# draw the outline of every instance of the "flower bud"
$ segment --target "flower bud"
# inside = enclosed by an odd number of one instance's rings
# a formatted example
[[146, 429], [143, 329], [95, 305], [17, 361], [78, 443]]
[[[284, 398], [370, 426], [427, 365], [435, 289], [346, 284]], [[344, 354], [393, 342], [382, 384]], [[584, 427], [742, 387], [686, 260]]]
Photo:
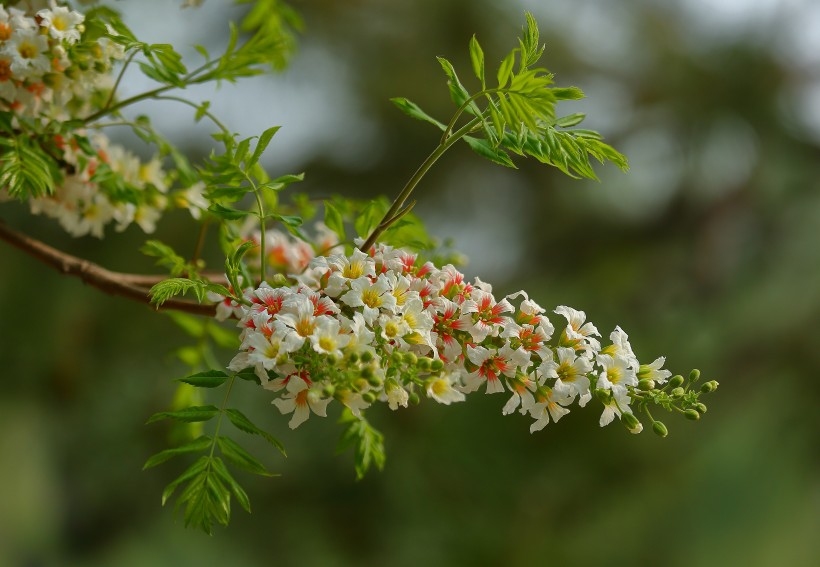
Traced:
[[409, 399], [410, 403], [414, 405], [418, 405], [420, 402], [420, 398], [417, 393], [413, 392], [409, 392]]
[[404, 361], [409, 365], [416, 365], [418, 362], [418, 358], [415, 354], [411, 352], [408, 352], [404, 354]]
[[376, 399], [376, 396], [371, 392], [367, 392], [363, 394], [362, 393], [362, 398], [365, 402], [369, 403], [373, 403]]
[[691, 420], [696, 421], [700, 419], [700, 415], [696, 410], [692, 409], [689, 409], [684, 412], [684, 416], [688, 419]]
[[684, 396], [685, 392], [685, 390], [681, 387], [675, 387], [670, 393], [671, 396], [675, 398], [680, 398]]
[[641, 379], [638, 384], [638, 387], [640, 390], [647, 391], [654, 389], [655, 385], [654, 380], [648, 379]]
[[707, 412], [707, 407], [705, 404], [701, 403], [697, 403], [694, 407], [700, 414], [703, 414]]
[[699, 369], [694, 369], [690, 372], [689, 376], [689, 380], [693, 383], [697, 382], [700, 378], [700, 374], [701, 374]]
[[374, 371], [372, 367], [370, 366], [364, 366], [360, 371], [360, 375], [363, 379], [368, 380], [369, 380], [374, 377]]
[[626, 412], [621, 415], [621, 422], [630, 430], [636, 429], [640, 422], [636, 416], [632, 413]]
[[369, 385], [375, 388], [377, 388], [381, 387], [383, 383], [382, 379], [378, 376], [374, 374], [367, 378]]
[[612, 395], [609, 390], [601, 389], [595, 389], [595, 395], [598, 400], [605, 405], [609, 404], [612, 399]]
[[712, 380], [703, 384], [701, 387], [701, 392], [704, 393], [709, 393], [713, 392], [717, 389], [718, 385], [717, 381]]
[[668, 383], [669, 387], [673, 388], [673, 389], [678, 387], [682, 385], [684, 378], [680, 375], [675, 375], [670, 379]]
[[348, 355], [348, 358], [349, 362], [354, 363], [358, 362], [359, 358], [359, 356], [357, 353], [353, 352]]
[[432, 361], [429, 357], [421, 357], [418, 361], [418, 366], [419, 370], [426, 372], [430, 370]]
[[323, 395], [324, 395], [328, 397], [332, 397], [335, 392], [335, 388], [336, 387], [331, 384], [326, 384], [328, 385], [325, 385], [322, 391]]
[[433, 359], [431, 363], [431, 369], [436, 372], [437, 372], [443, 369], [444, 363], [439, 359]]
[[272, 278], [270, 284], [274, 287], [282, 287], [288, 285], [288, 281], [286, 277], [280, 273], [276, 273]]
[[391, 355], [391, 361], [395, 366], [402, 364], [403, 360], [403, 358], [402, 353], [398, 351], [394, 351]]
[[360, 356], [361, 361], [364, 363], [368, 363], [372, 361], [373, 359], [373, 353], [369, 351], [363, 351]]
[[652, 427], [654, 433], [663, 438], [667, 437], [668, 433], [668, 430], [664, 423], [659, 421], [655, 421]]

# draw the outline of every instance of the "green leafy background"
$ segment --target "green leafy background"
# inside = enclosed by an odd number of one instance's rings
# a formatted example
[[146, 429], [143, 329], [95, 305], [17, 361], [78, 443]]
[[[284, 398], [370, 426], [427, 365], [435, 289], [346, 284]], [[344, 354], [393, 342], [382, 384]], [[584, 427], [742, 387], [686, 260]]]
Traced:
[[[516, 173], [478, 159], [464, 144], [445, 157], [419, 187], [417, 212], [437, 235], [454, 236], [473, 261], [465, 271], [493, 282], [500, 294], [523, 288], [542, 305], [568, 304], [585, 310], [602, 330], [622, 324], [643, 359], [666, 353], [671, 369], [701, 368], [705, 378], [721, 381], [707, 415], [699, 423], [668, 419], [670, 437], [631, 436], [616, 424], [600, 431], [595, 414], [578, 410], [536, 436], [527, 433], [527, 419], [501, 416], [502, 396], [473, 395], [467, 404], [370, 411], [368, 418], [385, 436], [388, 458], [384, 471], [356, 481], [350, 454], [336, 455], [339, 409], [292, 432], [262, 390], [242, 380], [230, 402], [286, 444], [287, 460], [258, 436], [242, 438], [277, 479], [235, 473], [253, 502], [250, 516], [236, 506], [229, 529], [217, 528], [213, 538], [183, 527], [170, 508], [160, 508], [161, 489], [183, 470], [185, 458], [142, 472], [147, 457], [167, 447], [168, 426], [144, 423], [150, 414], [167, 409], [178, 378], [189, 373], [172, 352], [190, 343], [166, 317], [57, 275], [16, 250], [0, 246], [0, 359], [5, 377], [0, 412], [0, 565], [482, 565], [816, 565], [820, 557], [816, 533], [820, 503], [817, 418], [820, 329], [820, 134], [800, 102], [811, 98], [809, 66], [787, 47], [809, 3], [780, 3], [762, 20], [692, 2], [604, 1], [525, 3], [456, 0], [346, 3], [317, 0], [293, 3], [304, 16], [307, 32], [291, 71], [275, 80], [298, 86], [300, 64], [321, 85], [317, 53], [344, 70], [344, 93], [334, 111], [368, 119], [333, 133], [280, 131], [268, 150], [286, 170], [308, 171], [302, 187], [318, 198], [337, 193], [365, 197], [396, 191], [438, 140], [433, 128], [402, 116], [388, 99], [407, 96], [435, 117], [450, 116], [450, 101], [435, 55], [447, 56], [468, 82], [468, 40], [476, 32], [489, 65], [505, 53], [527, 7], [538, 18], [547, 47], [544, 62], [563, 84], [578, 84], [590, 99], [566, 104], [566, 113], [589, 112], [589, 122], [630, 158], [632, 173], [598, 168], [601, 183], [567, 180], [559, 173], [522, 162]], [[69, 239], [48, 219], [28, 217], [19, 205], [0, 207], [1, 218], [65, 250], [128, 272], [152, 271], [152, 259], [129, 255], [147, 240], [136, 228], [103, 241]], [[178, 211], [162, 222], [156, 237], [182, 251], [193, 249], [196, 233], [186, 229], [186, 213]], [[255, 110], [259, 129], [282, 122], [287, 106], [271, 98]], [[324, 139], [311, 150], [288, 154], [301, 137]], [[201, 138], [185, 141], [191, 152], [206, 151]], [[360, 148], [355, 162], [343, 149]], [[217, 2], [199, 9], [219, 12]]]

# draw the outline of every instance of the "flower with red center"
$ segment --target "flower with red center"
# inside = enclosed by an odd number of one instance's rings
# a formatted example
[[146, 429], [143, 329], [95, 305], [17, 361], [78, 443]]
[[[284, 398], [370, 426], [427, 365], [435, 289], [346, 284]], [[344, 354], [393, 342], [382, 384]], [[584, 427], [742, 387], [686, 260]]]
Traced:
[[462, 319], [470, 325], [468, 330], [476, 342], [481, 342], [488, 336], [497, 336], [503, 325], [511, 320], [501, 314], [515, 311], [512, 306], [505, 298], [497, 303], [491, 293], [476, 288], [472, 293], [471, 298], [464, 301], [461, 306]]
[[320, 391], [310, 387], [304, 379], [297, 376], [290, 379], [287, 384], [287, 395], [272, 401], [283, 414], [294, 413], [289, 423], [289, 428], [294, 429], [309, 418], [311, 412], [326, 418], [326, 408], [331, 398], [322, 399]]
[[515, 376], [518, 368], [525, 366], [529, 363], [529, 356], [520, 349], [514, 350], [507, 344], [496, 350], [491, 350], [481, 346], [467, 346], [467, 358], [478, 368], [465, 377], [464, 391], [468, 393], [477, 390], [484, 381], [487, 385], [486, 393], [494, 393], [503, 392], [504, 388], [499, 376], [500, 374], [511, 378]]

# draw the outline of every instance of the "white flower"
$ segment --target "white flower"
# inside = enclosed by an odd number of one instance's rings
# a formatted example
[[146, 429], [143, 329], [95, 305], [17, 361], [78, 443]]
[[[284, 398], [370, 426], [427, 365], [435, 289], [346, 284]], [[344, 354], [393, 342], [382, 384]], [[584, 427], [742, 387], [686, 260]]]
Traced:
[[439, 376], [429, 381], [426, 389], [428, 396], [440, 403], [448, 406], [452, 403], [465, 401], [466, 397], [465, 394], [457, 390], [453, 386], [458, 379], [458, 375], [454, 373], [449, 373], [445, 372]]
[[386, 393], [389, 406], [391, 410], [397, 410], [399, 406], [407, 408], [409, 400], [409, 393], [397, 383], [391, 380], [386, 387]]
[[542, 429], [548, 424], [551, 417], [553, 422], [556, 422], [570, 411], [563, 406], [570, 404], [572, 399], [562, 393], [555, 390], [547, 389], [547, 392], [539, 391], [537, 395], [537, 401], [530, 410], [530, 414], [536, 421], [530, 427], [530, 432], [533, 433]]
[[2, 49], [2, 53], [11, 58], [10, 70], [19, 79], [39, 76], [49, 71], [51, 64], [47, 55], [48, 47], [48, 38], [39, 34], [38, 30], [16, 29]]
[[350, 341], [350, 336], [345, 334], [340, 334], [340, 321], [329, 317], [321, 316], [316, 319], [315, 329], [310, 338], [312, 349], [319, 353], [341, 358], [342, 354], [341, 349], [345, 347]]
[[50, 10], [46, 9], [41, 10], [36, 14], [40, 19], [40, 25], [48, 29], [49, 34], [55, 39], [60, 40], [64, 40], [71, 44], [79, 41], [81, 34], [77, 26], [85, 20], [85, 16], [75, 11], [70, 11], [67, 7], [57, 6]]
[[664, 384], [672, 374], [669, 370], [663, 369], [663, 365], [665, 364], [665, 357], [659, 357], [649, 364], [645, 365], [640, 365], [637, 375], [637, 379], [648, 379], [660, 384]]
[[352, 307], [361, 307], [363, 316], [367, 323], [372, 325], [378, 317], [381, 308], [395, 314], [396, 299], [390, 292], [389, 281], [384, 275], [380, 275], [376, 282], [372, 283], [368, 277], [360, 277], [350, 282], [350, 290], [341, 296], [339, 300]]
[[599, 421], [599, 425], [602, 427], [611, 423], [616, 415], [620, 417], [622, 413], [630, 411], [629, 405], [630, 399], [625, 389], [612, 389], [612, 398], [605, 406]]
[[583, 408], [591, 398], [590, 381], [586, 374], [592, 371], [592, 365], [586, 357], [577, 357], [574, 349], [560, 346], [557, 350], [558, 360], [557, 364], [552, 358], [546, 360], [539, 366], [539, 370], [544, 378], [556, 378], [555, 389], [573, 399], [576, 395], [580, 396], [579, 405]]
[[293, 375], [287, 382], [287, 395], [272, 401], [283, 414], [294, 413], [289, 423], [289, 428], [294, 429], [309, 418], [311, 412], [326, 418], [326, 408], [331, 398], [322, 399], [319, 391], [311, 388], [305, 380], [298, 376]]
[[604, 369], [600, 374], [596, 387], [613, 391], [618, 390], [626, 392], [626, 386], [637, 386], [638, 382], [635, 372], [630, 366], [627, 359], [619, 356], [612, 357], [611, 355], [598, 355], [597, 362]]

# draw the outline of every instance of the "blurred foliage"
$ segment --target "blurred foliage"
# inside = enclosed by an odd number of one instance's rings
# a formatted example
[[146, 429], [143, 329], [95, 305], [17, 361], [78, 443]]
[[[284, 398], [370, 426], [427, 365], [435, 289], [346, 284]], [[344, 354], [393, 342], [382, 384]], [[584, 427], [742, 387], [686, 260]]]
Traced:
[[[542, 305], [575, 304], [606, 328], [622, 324], [642, 358], [665, 354], [672, 370], [697, 366], [722, 384], [698, 426], [679, 425], [668, 439], [629, 435], [621, 428], [598, 429], [597, 416], [579, 410], [532, 436], [521, 419], [501, 416], [496, 398], [478, 398], [463, 406], [416, 408], [368, 415], [388, 440], [386, 470], [356, 483], [348, 455], [332, 457], [338, 431], [334, 415], [292, 433], [263, 392], [247, 383], [237, 391], [250, 417], [290, 447], [287, 461], [276, 458], [261, 439], [252, 448], [281, 479], [242, 478], [254, 500], [253, 515], [237, 515], [231, 527], [208, 538], [187, 530], [159, 505], [158, 493], [181, 469], [139, 471], [147, 456], [166, 446], [162, 428], [142, 426], [148, 415], [164, 409], [183, 370], [168, 353], [186, 340], [164, 317], [57, 276], [16, 250], [0, 246], [0, 357], [6, 365], [5, 390], [0, 402], [0, 491], [0, 565], [219, 565], [230, 555], [232, 564], [425, 565], [816, 565], [820, 559], [817, 531], [820, 490], [816, 377], [820, 366], [820, 257], [816, 230], [820, 223], [820, 138], [789, 102], [795, 89], [816, 80], [756, 28], [696, 41], [709, 18], [687, 18], [683, 2], [590, 1], [534, 4], [547, 46], [546, 60], [559, 79], [584, 88], [590, 115], [610, 117], [596, 126], [631, 160], [632, 174], [598, 168], [602, 183], [573, 182], [534, 166], [509, 173], [475, 157], [465, 146], [445, 158], [417, 190], [418, 214], [442, 237], [458, 235], [460, 248], [472, 253], [476, 272], [502, 292], [523, 288]], [[308, 0], [293, 3], [306, 22], [304, 44], [325, 50], [350, 71], [359, 102], [378, 124], [379, 146], [363, 165], [315, 158], [303, 186], [319, 197], [334, 193], [366, 197], [397, 190], [437, 141], [434, 132], [396, 111], [387, 99], [406, 95], [434, 115], [447, 115], [449, 102], [434, 55], [452, 56], [456, 68], [470, 68], [463, 46], [475, 32], [490, 63], [519, 24], [524, 5], [463, 0], [398, 2]], [[3, 218], [41, 238], [114, 269], [151, 272], [150, 259], [122, 256], [121, 249], [137, 249], [144, 239], [135, 230], [105, 241], [66, 239], [60, 229], [9, 204], [2, 208]], [[164, 221], [157, 237], [183, 251], [195, 245], [180, 216]], [[788, 38], [788, 26], [764, 32]]]

